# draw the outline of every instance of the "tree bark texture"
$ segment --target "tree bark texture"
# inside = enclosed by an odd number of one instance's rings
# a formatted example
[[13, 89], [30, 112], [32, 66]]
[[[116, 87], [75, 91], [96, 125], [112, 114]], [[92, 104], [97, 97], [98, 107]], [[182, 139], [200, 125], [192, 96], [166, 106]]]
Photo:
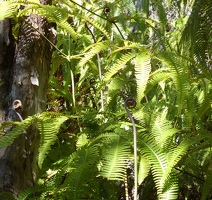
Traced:
[[[6, 19], [0, 23], [0, 83], [4, 83], [0, 88], [0, 94], [2, 98], [0, 101], [0, 123], [4, 122], [5, 118], [5, 114], [15, 99], [21, 100], [23, 105], [23, 110], [22, 115], [23, 119], [30, 115], [43, 112], [46, 107], [46, 96], [49, 74], [50, 65], [53, 48], [49, 42], [42, 36], [43, 35], [55, 44], [56, 37], [54, 33], [52, 24], [48, 23], [44, 17], [32, 14], [24, 18], [21, 24], [17, 41], [12, 37], [10, 20]], [[7, 192], [11, 193], [15, 196], [33, 183], [30, 173], [33, 172], [33, 179], [36, 180], [37, 168], [37, 154], [39, 137], [35, 128], [31, 128], [27, 133], [30, 145], [30, 163], [27, 159], [25, 149], [25, 141], [24, 134], [17, 138], [11, 146], [0, 149], [0, 192]], [[41, 3], [46, 4], [50, 4], [50, 0], [41, 0]]]

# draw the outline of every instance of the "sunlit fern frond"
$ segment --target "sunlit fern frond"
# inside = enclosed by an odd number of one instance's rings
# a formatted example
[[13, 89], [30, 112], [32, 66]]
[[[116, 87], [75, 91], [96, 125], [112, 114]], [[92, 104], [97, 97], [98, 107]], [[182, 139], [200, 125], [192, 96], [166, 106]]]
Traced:
[[149, 162], [147, 158], [143, 156], [141, 156], [139, 161], [138, 168], [138, 184], [140, 185], [147, 176], [150, 171], [151, 167]]
[[12, 143], [19, 135], [24, 134], [24, 131], [36, 120], [36, 116], [31, 116], [33, 117], [28, 117], [28, 118], [21, 122], [6, 122], [3, 124], [1, 126], [2, 129], [6, 129], [7, 126], [14, 126], [11, 130], [7, 132], [3, 135], [0, 138], [0, 148], [8, 146], [12, 144]]
[[125, 67], [126, 63], [130, 61], [131, 59], [135, 57], [135, 53], [129, 52], [129, 53], [122, 55], [111, 67], [106, 73], [104, 77], [104, 81], [106, 81], [110, 80], [110, 78], [120, 70]]
[[40, 4], [39, 0], [27, 0], [29, 1], [21, 0], [13, 1], [15, 0], [10, 0], [8, 1], [4, 1], [2, 2], [1, 0], [0, 7], [0, 20], [3, 20], [5, 18], [10, 18], [14, 17], [14, 15], [17, 11], [19, 6], [22, 5], [39, 4]]
[[110, 34], [106, 31], [104, 27], [103, 27], [98, 23], [94, 20], [90, 19], [92, 18], [84, 17], [84, 19], [92, 25], [94, 26], [92, 27], [94, 27], [102, 32], [108, 41], [110, 38]]
[[59, 131], [61, 124], [65, 122], [68, 118], [65, 116], [47, 116], [46, 118], [45, 113], [39, 117], [37, 123], [38, 129], [40, 133], [41, 137], [40, 142], [39, 152], [38, 159], [38, 166], [41, 168], [44, 160], [50, 149], [51, 145], [53, 145], [57, 139], [57, 135]]
[[174, 83], [176, 88], [177, 102], [176, 102], [178, 109], [178, 114], [180, 114], [182, 110], [184, 102], [187, 97], [188, 93], [189, 80], [189, 76], [187, 66], [183, 63], [187, 63], [186, 62], [174, 53], [170, 52], [163, 52], [165, 53], [161, 53], [160, 56], [159, 56], [162, 61], [162, 63], [166, 65], [166, 67], [170, 70], [171, 74], [171, 77]]
[[137, 88], [137, 102], [140, 102], [144, 96], [144, 92], [146, 88], [147, 83], [149, 78], [149, 75], [151, 71], [150, 56], [148, 53], [149, 52], [140, 52], [135, 58], [135, 73]]
[[109, 48], [110, 42], [111, 41], [102, 41], [91, 45], [85, 49], [84, 57], [80, 60], [78, 65], [81, 66], [82, 66], [87, 62], [92, 59], [92, 57], [96, 55], [98, 53]]
[[172, 124], [166, 118], [167, 110], [162, 111], [164, 112], [155, 113], [155, 116], [153, 116], [151, 124], [151, 133], [154, 137], [157, 143], [162, 147], [166, 142], [166, 140], [173, 136], [173, 135], [179, 131], [178, 129], [174, 128], [172, 128]]
[[163, 177], [166, 172], [168, 162], [166, 158], [166, 155], [157, 144], [153, 137], [149, 136], [149, 137], [142, 135], [143, 136], [139, 136], [139, 142], [140, 146], [141, 156], [145, 156], [148, 160], [151, 166], [151, 170], [156, 185], [158, 197], [158, 199], [167, 199], [167, 200], [171, 199], [175, 200], [178, 194], [178, 185], [173, 182], [169, 189], [163, 193], [163, 187], [165, 183], [165, 181]]
[[156, 85], [162, 81], [166, 81], [167, 79], [171, 77], [171, 73], [168, 69], [162, 68], [160, 69], [159, 69], [151, 73], [149, 77], [149, 80], [146, 86], [145, 94], [146, 94]]
[[102, 155], [103, 155], [101, 171], [100, 170], [100, 175], [110, 180], [124, 180], [125, 176], [126, 169], [128, 162], [127, 162], [130, 157], [131, 151], [130, 147], [129, 142], [125, 141], [123, 138], [118, 135], [116, 136], [118, 137], [114, 137], [112, 141], [106, 145], [103, 149], [103, 151]]
[[70, 14], [68, 10], [64, 8], [54, 6], [46, 5], [37, 5], [37, 4], [30, 7], [27, 7], [23, 10], [19, 12], [19, 16], [23, 16], [27, 14], [37, 14], [43, 16], [45, 16], [49, 22], [55, 22], [59, 26], [68, 32], [73, 39], [74, 40], [76, 40], [78, 36], [74, 29], [72, 27], [67, 21], [69, 14]]

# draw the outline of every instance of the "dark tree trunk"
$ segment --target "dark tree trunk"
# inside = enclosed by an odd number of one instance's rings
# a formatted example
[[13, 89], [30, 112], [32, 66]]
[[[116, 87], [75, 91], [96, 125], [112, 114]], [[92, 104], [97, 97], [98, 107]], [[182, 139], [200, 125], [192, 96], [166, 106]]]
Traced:
[[[49, 74], [50, 65], [53, 48], [47, 40], [42, 35], [42, 34], [47, 38], [54, 43], [55, 41], [55, 36], [52, 30], [53, 29], [52, 24], [47, 23], [46, 18], [35, 15], [30, 15], [24, 19], [20, 27], [18, 41], [15, 41], [11, 32], [10, 20], [6, 19], [0, 23], [0, 80], [3, 84], [0, 88], [0, 94], [2, 98], [0, 100], [0, 123], [4, 122], [5, 118], [5, 114], [15, 99], [21, 100], [23, 104], [23, 109], [22, 116], [24, 119], [28, 116], [43, 112], [46, 106], [46, 96]], [[15, 197], [20, 191], [33, 184], [31, 173], [33, 170], [33, 179], [36, 180], [37, 168], [37, 154], [39, 137], [35, 128], [31, 128], [27, 133], [30, 145], [30, 159], [27, 159], [25, 148], [25, 141], [24, 134], [17, 138], [10, 147], [0, 149], [0, 192], [7, 192], [12, 193]], [[45, 4], [50, 3], [49, 0], [42, 0], [41, 3]]]

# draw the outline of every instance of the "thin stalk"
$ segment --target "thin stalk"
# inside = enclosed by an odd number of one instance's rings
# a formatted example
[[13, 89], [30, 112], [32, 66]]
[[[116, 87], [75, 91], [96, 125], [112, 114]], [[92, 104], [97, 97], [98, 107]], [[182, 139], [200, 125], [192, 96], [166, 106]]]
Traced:
[[138, 199], [137, 198], [138, 181], [138, 177], [137, 160], [137, 139], [136, 128], [134, 119], [128, 109], [128, 107], [134, 107], [136, 106], [136, 102], [135, 99], [131, 98], [127, 98], [124, 103], [124, 106], [128, 116], [130, 118], [133, 128], [134, 147], [134, 200]]
[[[101, 54], [97, 53], [97, 63], [98, 67], [99, 79], [101, 83], [102, 81], [102, 72], [101, 68], [100, 55]], [[104, 105], [103, 94], [103, 90], [101, 90], [100, 93], [101, 110], [102, 111], [104, 111]], [[85, 23], [85, 27], [87, 28], [91, 35], [93, 39], [94, 43], [96, 43], [96, 40], [94, 34], [90, 28], [88, 27], [87, 23]]]

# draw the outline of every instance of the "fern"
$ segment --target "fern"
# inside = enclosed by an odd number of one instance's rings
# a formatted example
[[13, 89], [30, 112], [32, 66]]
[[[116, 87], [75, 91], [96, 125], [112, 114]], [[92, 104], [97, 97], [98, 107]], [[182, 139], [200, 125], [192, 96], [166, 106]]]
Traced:
[[150, 167], [151, 167], [147, 158], [142, 155], [141, 155], [139, 163], [138, 172], [138, 184], [140, 185], [147, 176], [150, 171]]
[[125, 66], [125, 64], [131, 60], [131, 59], [135, 57], [135, 54], [130, 52], [130, 53], [125, 54], [120, 57], [122, 58], [120, 58], [116, 61], [105, 75], [103, 80], [105, 81], [109, 81], [111, 77], [115, 74], [121, 69]]
[[18, 1], [11, 0], [7, 0], [9, 1], [4, 1], [2, 2], [1, 0], [0, 7], [0, 20], [2, 20], [6, 18], [13, 18], [15, 15], [18, 9], [18, 6], [25, 4], [31, 5], [30, 4], [34, 5], [32, 4], [38, 5], [40, 4], [39, 0], [16, 0]]
[[9, 126], [7, 125], [12, 126], [10, 125], [14, 126], [15, 124], [15, 127], [11, 130], [4, 134], [0, 139], [0, 148], [8, 146], [12, 144], [13, 142], [19, 135], [24, 134], [24, 131], [36, 120], [36, 116], [31, 116], [33, 117], [29, 117], [22, 122], [6, 122], [2, 125], [1, 129], [2, 128]]
[[151, 70], [150, 57], [148, 53], [149, 52], [143, 52], [139, 53], [135, 58], [135, 74], [137, 86], [137, 102], [140, 102], [144, 96], [144, 92], [148, 81], [150, 72]]
[[110, 42], [111, 41], [101, 41], [103, 42], [99, 42], [91, 45], [86, 49], [84, 50], [86, 51], [90, 49], [91, 47], [91, 50], [86, 53], [85, 54], [84, 58], [81, 59], [78, 65], [81, 66], [82, 66], [87, 62], [90, 60], [91, 60], [92, 57], [101, 51], [106, 50], [104, 49], [108, 49]]
[[37, 122], [38, 127], [38, 131], [39, 129], [41, 135], [39, 151], [38, 160], [38, 166], [41, 168], [46, 155], [50, 149], [51, 145], [55, 144], [54, 143], [57, 139], [57, 134], [62, 123], [66, 121], [68, 118], [65, 116], [61, 116], [54, 118], [55, 117], [46, 118], [45, 116], [40, 118], [39, 118]]
[[127, 165], [128, 164], [127, 161], [129, 158], [130, 152], [130, 148], [129, 143], [128, 143], [121, 138], [121, 137], [117, 135], [117, 137], [112, 140], [114, 141], [111, 141], [110, 145], [106, 146], [107, 147], [103, 149], [103, 156], [102, 165], [103, 165], [101, 170], [100, 173], [101, 176], [105, 177], [110, 180], [121, 180], [123, 181], [125, 177], [125, 173]]
[[[173, 191], [172, 188], [164, 194], [162, 194], [162, 191], [163, 186], [164, 182], [163, 177], [163, 173], [164, 175], [167, 167], [167, 162], [165, 154], [163, 153], [159, 147], [155, 142], [153, 138], [148, 138], [144, 136], [142, 136], [142, 140], [140, 137], [139, 140], [139, 141], [142, 146], [140, 150], [141, 150], [142, 156], [145, 156], [149, 161], [151, 165], [152, 172], [156, 185], [159, 198], [160, 199], [175, 199], [172, 197], [176, 197], [177, 194], [175, 192], [177, 191]], [[166, 195], [170, 195], [170, 198], [167, 198]]]
[[161, 55], [162, 62], [170, 69], [172, 75], [171, 77], [173, 80], [176, 87], [177, 97], [177, 101], [178, 113], [179, 115], [182, 110], [182, 109], [184, 102], [187, 97], [188, 93], [188, 84], [189, 86], [188, 80], [189, 80], [188, 76], [188, 72], [186, 67], [183, 63], [183, 60], [176, 58], [180, 58], [178, 56], [173, 53], [163, 52]]
[[159, 69], [153, 72], [149, 75], [149, 80], [146, 86], [145, 94], [147, 94], [154, 86], [162, 81], [166, 81], [167, 79], [171, 77], [171, 73], [170, 70], [164, 68], [160, 68], [162, 69]]

